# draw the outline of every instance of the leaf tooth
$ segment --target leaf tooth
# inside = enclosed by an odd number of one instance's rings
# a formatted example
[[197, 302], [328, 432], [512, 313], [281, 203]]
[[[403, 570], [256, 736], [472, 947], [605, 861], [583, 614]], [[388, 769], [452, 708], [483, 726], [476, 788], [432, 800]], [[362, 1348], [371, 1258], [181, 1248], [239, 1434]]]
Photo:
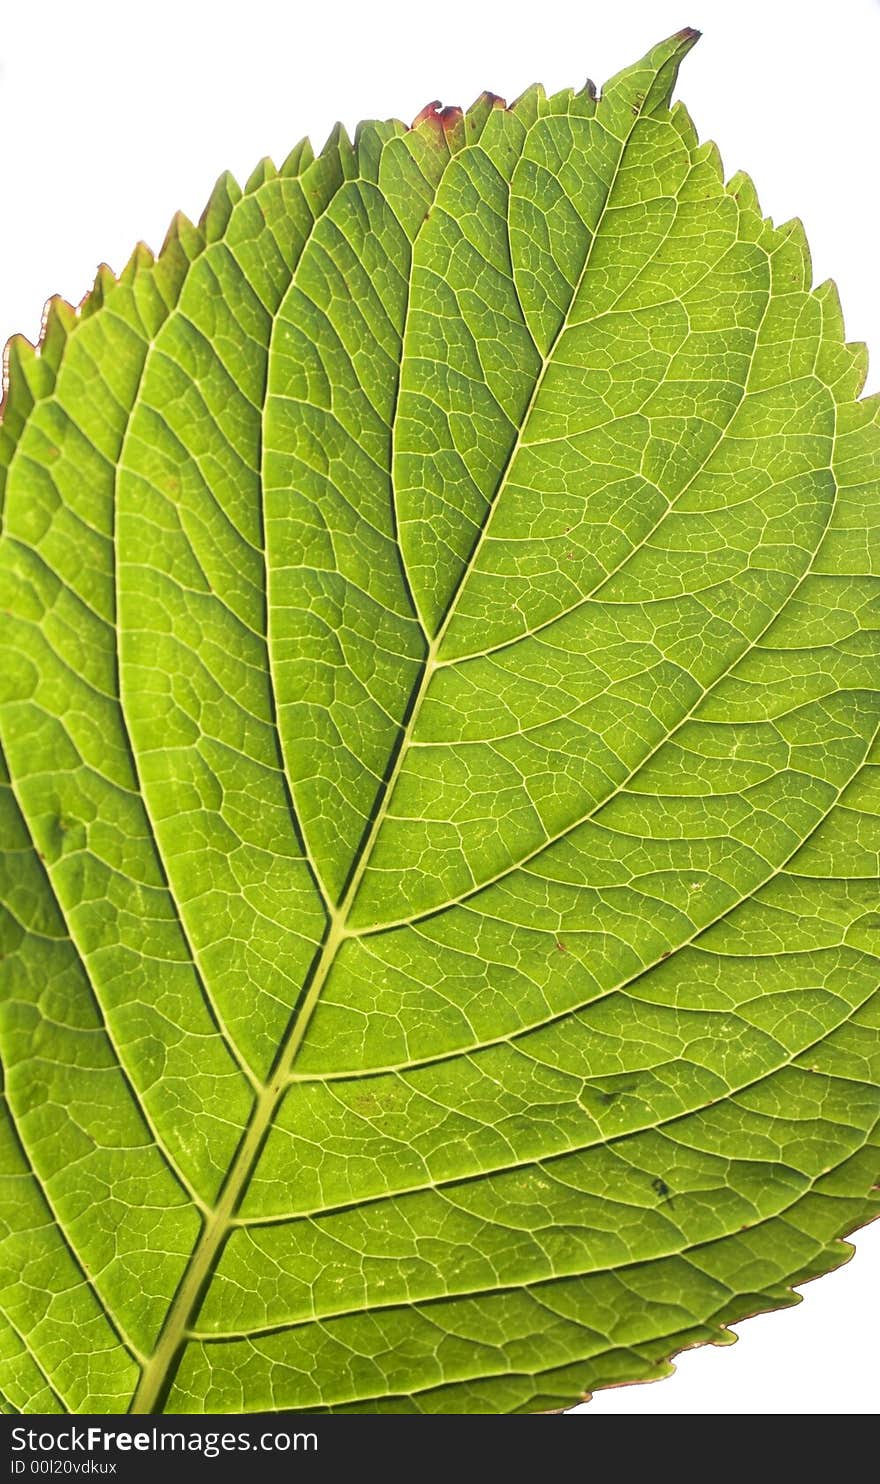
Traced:
[[802, 220], [798, 217], [793, 217], [775, 229], [778, 238], [785, 239], [787, 245], [793, 252], [797, 261], [801, 262], [803, 273], [803, 279], [801, 287], [806, 290], [810, 290], [812, 283], [812, 260], [804, 226]]
[[844, 316], [838, 288], [834, 280], [828, 278], [814, 289], [814, 296], [822, 303], [824, 332], [839, 340], [845, 340]]
[[35, 346], [21, 333], [11, 336], [5, 347], [3, 357], [3, 396], [0, 402], [0, 422], [15, 438], [36, 400], [34, 386], [36, 375], [37, 352]]
[[77, 307], [59, 295], [51, 296], [44, 306], [39, 334], [33, 343], [23, 334], [13, 335], [6, 345], [3, 356], [3, 393], [0, 399], [0, 423], [5, 425], [7, 446], [11, 435], [13, 442], [37, 400], [51, 393], [67, 340], [81, 316], [87, 317], [100, 303], [91, 306], [89, 300], [102, 280], [98, 295], [103, 296], [106, 275], [115, 283], [111, 270], [102, 264], [92, 289], [87, 292]]
[[464, 119], [469, 143], [473, 143], [480, 137], [488, 119], [495, 110], [507, 110], [507, 104], [505, 99], [490, 91], [484, 90], [471, 104], [465, 112]]
[[[146, 243], [139, 241], [135, 246], [128, 260], [119, 275], [119, 281], [128, 284], [132, 283], [137, 276], [145, 269], [152, 267], [155, 260], [155, 255]], [[175, 230], [176, 217], [167, 231], [163, 251], [169, 242]]]
[[845, 321], [838, 288], [834, 280], [828, 279], [814, 289], [814, 296], [822, 306], [823, 328], [823, 343], [832, 345], [838, 354], [842, 353], [847, 364], [846, 374], [833, 379], [838, 399], [855, 400], [863, 389], [868, 372], [868, 348], [863, 342], [846, 340]]
[[117, 278], [108, 264], [102, 262], [98, 267], [92, 286], [84, 296], [80, 303], [78, 312], [81, 319], [87, 319], [104, 305], [109, 295], [116, 286]]
[[241, 198], [242, 192], [236, 180], [229, 171], [225, 171], [218, 178], [199, 219], [199, 227], [204, 231], [206, 242], [214, 242], [223, 237], [233, 208]]
[[721, 160], [720, 153], [713, 141], [707, 141], [701, 145], [698, 132], [688, 110], [682, 101], [677, 100], [673, 105], [670, 111], [670, 118], [680, 135], [685, 146], [692, 152], [702, 148], [703, 153], [702, 157], [714, 163], [716, 159], [720, 170]]
[[47, 300], [44, 310], [40, 335], [37, 345], [40, 356], [52, 369], [54, 375], [57, 371], [67, 338], [78, 317], [78, 310], [61, 296], [56, 295]]
[[78, 318], [77, 309], [58, 294], [47, 299], [43, 311], [40, 330], [34, 343], [22, 334], [13, 335], [6, 344], [3, 359], [3, 395], [0, 401], [0, 423], [7, 424], [7, 430], [15, 438], [36, 402], [51, 393], [67, 339]]
[[400, 120], [365, 120], [358, 123], [354, 136], [354, 144], [361, 176], [378, 186], [382, 156], [386, 146], [391, 140], [407, 132], [406, 126]]
[[304, 137], [297, 142], [283, 161], [279, 169], [279, 175], [283, 178], [293, 178], [303, 172], [315, 159], [311, 143], [308, 137]]
[[547, 109], [540, 112], [566, 113], [570, 110], [572, 102], [576, 95], [574, 89], [569, 87], [556, 91], [547, 98]]
[[724, 182], [724, 167], [722, 158], [718, 145], [713, 141], [709, 140], [700, 146], [701, 152], [701, 160], [715, 173], [719, 186], [723, 188]]
[[426, 104], [413, 120], [411, 128], [435, 144], [441, 145], [454, 155], [467, 143], [464, 111], [457, 105], [443, 105], [438, 98]]
[[[155, 261], [159, 262], [171, 255], [177, 256], [179, 250], [190, 261], [198, 255], [204, 244], [204, 233], [181, 211], [177, 211], [171, 221], [160, 249]], [[143, 257], [138, 261], [136, 271], [140, 272], [149, 269], [152, 265], [152, 258]], [[134, 257], [138, 251], [136, 247]]]
[[442, 106], [440, 99], [434, 99], [425, 105], [416, 115], [412, 121], [411, 125], [411, 129], [416, 129], [426, 120], [433, 116]]
[[538, 116], [544, 112], [547, 100], [546, 92], [542, 84], [532, 84], [521, 93], [508, 107], [509, 111], [517, 116], [526, 127], [534, 123]]
[[269, 156], [265, 156], [258, 163], [246, 180], [244, 190], [246, 194], [256, 191], [264, 184], [277, 178], [279, 172], [273, 161]]
[[489, 108], [487, 109], [498, 108], [507, 109], [508, 105], [505, 99], [499, 95], [489, 90], [483, 90], [470, 106], [466, 112], [469, 114], [475, 110]]
[[846, 347], [853, 359], [853, 370], [854, 378], [852, 396], [854, 400], [860, 397], [867, 379], [870, 362], [869, 348], [864, 341], [846, 341]]
[[[356, 148], [346, 128], [341, 122], [337, 122], [331, 130], [314, 163], [326, 161], [329, 157], [336, 156], [341, 166], [343, 179], [346, 179], [355, 174], [359, 168]], [[304, 181], [304, 190], [307, 198], [311, 200], [311, 192]]]
[[876, 421], [880, 428], [880, 391], [876, 391], [860, 399], [859, 406], [861, 409], [865, 409], [871, 420]]
[[320, 152], [320, 157], [337, 150], [341, 153], [350, 153], [354, 156], [354, 146], [348, 131], [342, 122], [338, 121], [332, 128]]
[[592, 79], [587, 78], [582, 86], [577, 89], [570, 90], [569, 103], [569, 108], [572, 114], [589, 117], [595, 113], [599, 99], [599, 91]]
[[732, 175], [725, 187], [727, 193], [739, 202], [741, 208], [763, 216], [757, 191], [752, 179], [746, 172], [739, 170]]

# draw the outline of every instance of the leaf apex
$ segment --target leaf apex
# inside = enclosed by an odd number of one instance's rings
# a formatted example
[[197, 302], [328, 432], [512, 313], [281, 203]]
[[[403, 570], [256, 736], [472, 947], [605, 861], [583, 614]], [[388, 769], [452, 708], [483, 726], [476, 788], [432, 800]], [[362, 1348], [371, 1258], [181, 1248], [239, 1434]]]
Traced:
[[657, 44], [635, 65], [624, 68], [608, 81], [602, 91], [602, 101], [616, 99], [618, 103], [638, 114], [650, 117], [669, 109], [681, 62], [700, 38], [701, 33], [691, 27], [687, 27]]

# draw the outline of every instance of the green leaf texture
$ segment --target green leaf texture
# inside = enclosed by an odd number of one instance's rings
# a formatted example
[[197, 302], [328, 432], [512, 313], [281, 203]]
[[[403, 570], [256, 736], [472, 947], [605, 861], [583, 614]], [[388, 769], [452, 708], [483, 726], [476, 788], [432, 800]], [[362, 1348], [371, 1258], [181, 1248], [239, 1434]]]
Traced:
[[860, 400], [865, 353], [846, 344], [834, 286], [813, 287], [801, 227], [766, 222], [746, 176], [724, 183], [718, 155], [669, 97], [695, 33], [682, 32], [596, 91], [481, 98], [467, 113], [431, 106], [413, 126], [375, 122], [257, 170], [243, 189], [224, 176], [198, 228], [178, 217], [158, 259], [139, 248], [118, 281], [105, 269], [79, 311], [54, 300], [39, 351], [13, 340], [2, 437], [3, 1063], [0, 1392], [9, 1411], [529, 1412], [565, 1407], [599, 1386], [660, 1376], [682, 1346], [730, 1339], [729, 1322], [795, 1301], [791, 1287], [845, 1259], [843, 1236], [868, 1219], [877, 1162], [877, 904], [876, 645], [871, 613], [880, 403]]

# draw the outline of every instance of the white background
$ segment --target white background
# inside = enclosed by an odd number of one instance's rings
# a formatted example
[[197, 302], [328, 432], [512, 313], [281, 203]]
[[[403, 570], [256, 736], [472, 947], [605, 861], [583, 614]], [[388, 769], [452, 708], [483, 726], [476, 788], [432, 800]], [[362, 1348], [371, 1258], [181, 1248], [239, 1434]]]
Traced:
[[[465, 105], [486, 87], [511, 99], [536, 79], [551, 89], [606, 77], [685, 24], [703, 29], [703, 40], [685, 63], [679, 88], [703, 137], [717, 140], [729, 175], [742, 167], [755, 179], [764, 210], [778, 222], [800, 214], [811, 242], [816, 281], [836, 277], [851, 338], [866, 340], [876, 351], [868, 388], [880, 386], [880, 296], [877, 291], [880, 208], [876, 160], [880, 25], [879, 0], [713, 0], [526, 0], [472, 0], [464, 6], [403, 0], [310, 0], [306, 6], [254, 0], [155, 0], [143, 7], [102, 0], [43, 0], [7, 7], [0, 28], [0, 120], [3, 142], [3, 231], [0, 237], [0, 344], [18, 330], [35, 339], [48, 293], [79, 301], [103, 258], [119, 272], [139, 237], [157, 250], [176, 207], [197, 218], [215, 177], [226, 167], [242, 182], [263, 154], [280, 161], [303, 133], [319, 145], [339, 117], [351, 130], [361, 117], [396, 116], [408, 121], [431, 99]], [[860, 1234], [855, 1262], [807, 1288], [800, 1308], [747, 1321], [737, 1346], [688, 1353], [669, 1382], [605, 1391], [585, 1413], [864, 1413], [878, 1410], [877, 1365], [868, 1338], [878, 1316], [879, 1223]]]

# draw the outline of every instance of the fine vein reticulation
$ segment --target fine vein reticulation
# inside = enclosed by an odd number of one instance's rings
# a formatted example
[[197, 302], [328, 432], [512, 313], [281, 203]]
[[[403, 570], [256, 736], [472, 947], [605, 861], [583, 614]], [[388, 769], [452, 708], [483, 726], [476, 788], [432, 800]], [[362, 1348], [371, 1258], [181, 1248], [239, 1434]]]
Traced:
[[0, 1403], [14, 1411], [536, 1411], [569, 1405], [599, 1386], [663, 1375], [683, 1345], [728, 1340], [731, 1321], [796, 1300], [791, 1287], [846, 1259], [844, 1236], [869, 1218], [877, 1168], [876, 496], [880, 401], [863, 399], [864, 350], [846, 343], [834, 286], [813, 287], [801, 227], [764, 221], [748, 177], [729, 180], [672, 95], [689, 30], [595, 91], [482, 98], [467, 112], [430, 106], [412, 128], [376, 122], [258, 169], [243, 190], [224, 176], [198, 227], [178, 217], [158, 258], [139, 248], [118, 281], [104, 269], [80, 310], [52, 300], [39, 350], [13, 340], [0, 438], [2, 673], [3, 1120], [0, 1124]]

